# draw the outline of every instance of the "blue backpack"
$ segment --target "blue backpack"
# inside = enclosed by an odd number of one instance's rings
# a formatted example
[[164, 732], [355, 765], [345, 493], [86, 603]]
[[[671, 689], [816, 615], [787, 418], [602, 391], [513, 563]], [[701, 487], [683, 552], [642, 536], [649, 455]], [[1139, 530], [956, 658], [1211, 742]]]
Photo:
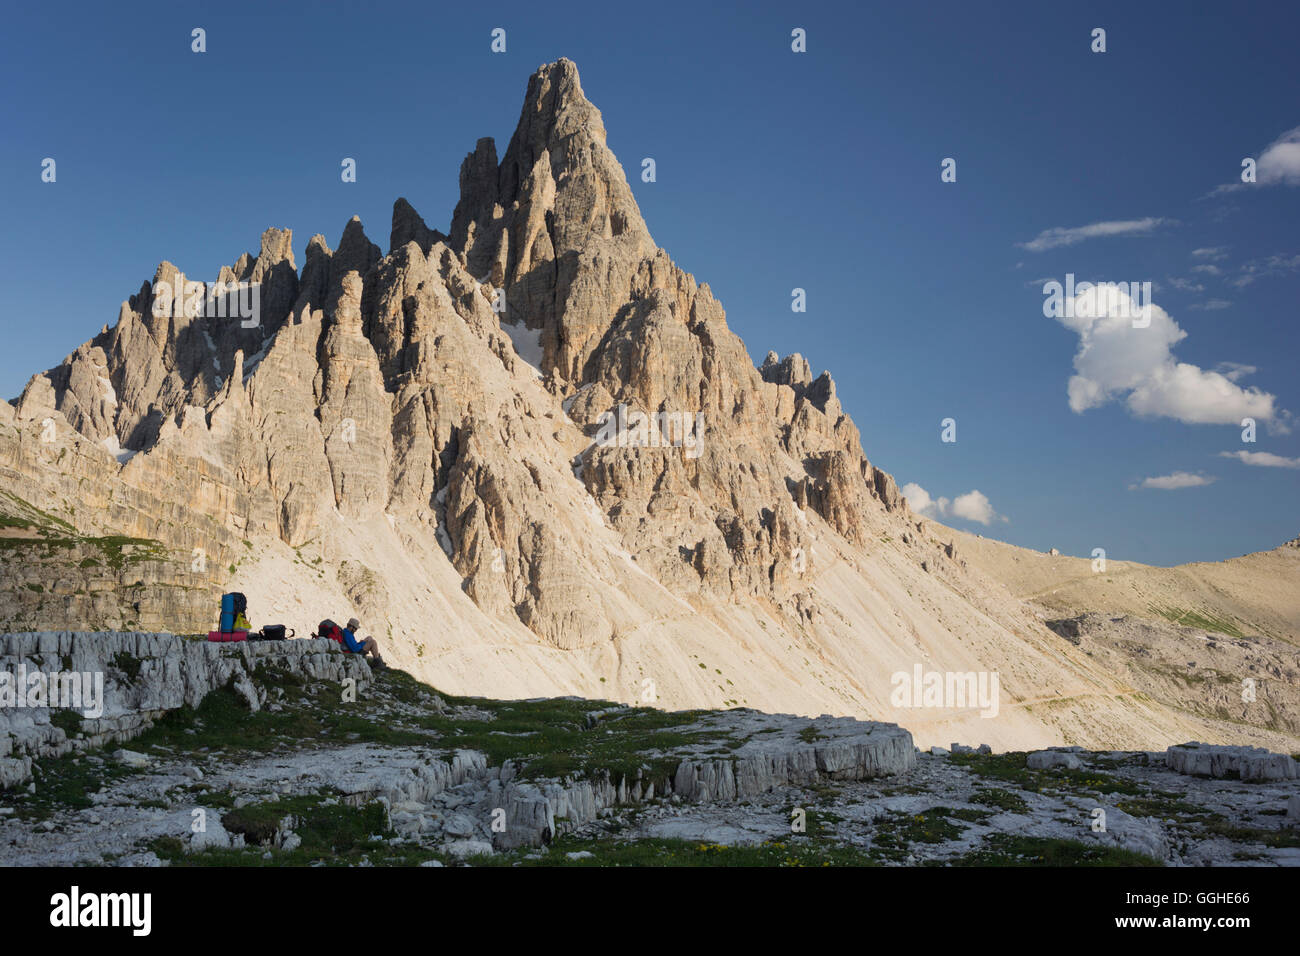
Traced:
[[245, 594], [238, 592], [231, 592], [222, 595], [220, 611], [219, 632], [228, 633], [233, 631], [236, 617], [241, 614], [246, 614], [247, 606], [247, 600]]

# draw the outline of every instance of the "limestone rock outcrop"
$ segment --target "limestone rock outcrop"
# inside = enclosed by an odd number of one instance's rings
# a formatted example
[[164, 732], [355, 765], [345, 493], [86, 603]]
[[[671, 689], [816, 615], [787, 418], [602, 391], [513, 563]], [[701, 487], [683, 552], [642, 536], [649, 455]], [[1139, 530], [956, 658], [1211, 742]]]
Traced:
[[[185, 705], [196, 707], [210, 692], [230, 684], [254, 712], [266, 701], [255, 671], [266, 664], [294, 673], [297, 678], [338, 682], [350, 678], [363, 688], [373, 677], [364, 657], [343, 653], [336, 643], [325, 640], [262, 641], [224, 644], [139, 632], [43, 632], [0, 635], [0, 670], [12, 683], [8, 692], [23, 695], [24, 706], [7, 703], [0, 711], [0, 790], [25, 782], [30, 775], [32, 760], [129, 740], [150, 726], [161, 714]], [[76, 717], [76, 731], [52, 719], [56, 713]], [[72, 688], [72, 680], [77, 684], [76, 706], [69, 706], [61, 688]], [[29, 699], [38, 685], [44, 685], [39, 701]]]
[[1288, 755], [1273, 753], [1263, 748], [1239, 746], [1217, 746], [1193, 742], [1167, 748], [1166, 761], [1171, 770], [1190, 775], [1218, 778], [1230, 778], [1250, 781], [1271, 780], [1293, 780], [1300, 776], [1300, 762]]

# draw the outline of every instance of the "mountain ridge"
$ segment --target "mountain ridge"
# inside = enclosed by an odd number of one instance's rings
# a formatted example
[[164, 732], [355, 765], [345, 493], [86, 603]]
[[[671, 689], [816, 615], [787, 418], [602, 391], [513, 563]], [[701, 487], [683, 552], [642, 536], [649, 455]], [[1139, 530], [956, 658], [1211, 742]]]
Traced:
[[[301, 628], [353, 607], [399, 664], [455, 693], [490, 691], [499, 697], [569, 693], [680, 706], [754, 706], [805, 713], [863, 714], [905, 725], [926, 743], [976, 736], [997, 746], [1083, 743], [1163, 746], [1191, 739], [1276, 742], [1276, 734], [1163, 707], [1101, 669], [963, 557], [950, 530], [911, 513], [891, 476], [872, 464], [827, 372], [814, 379], [802, 356], [769, 354], [757, 367], [711, 292], [655, 246], [574, 65], [561, 59], [531, 76], [517, 128], [499, 162], [494, 140], [481, 138], [463, 162], [449, 234], [431, 228], [405, 198], [395, 201], [386, 256], [353, 216], [334, 249], [315, 235], [297, 269], [289, 229], [271, 228], [217, 280], [258, 285], [261, 326], [187, 313], [182, 303], [156, 308], [156, 289], [186, 281], [167, 261], [119, 310], [119, 319], [53, 369], [32, 377], [15, 406], [0, 405], [0, 488], [77, 531], [75, 536], [29, 514], [38, 539], [67, 541], [84, 564], [82, 540], [107, 533], [160, 544], [171, 560], [141, 544], [107, 588], [98, 565], [69, 573], [61, 594], [10, 594], [9, 627], [59, 629], [82, 614], [109, 614], [96, 625], [204, 630], [215, 594], [231, 588], [248, 592], [256, 624], [274, 616]], [[1002, 719], [986, 722], [968, 707], [898, 710], [889, 678], [915, 667], [1002, 674]], [[660, 415], [702, 423], [691, 450], [680, 440], [641, 442]], [[600, 439], [618, 408], [633, 442]], [[113, 615], [106, 592], [137, 587], [138, 593]], [[519, 354], [525, 338], [540, 350], [536, 371]]]

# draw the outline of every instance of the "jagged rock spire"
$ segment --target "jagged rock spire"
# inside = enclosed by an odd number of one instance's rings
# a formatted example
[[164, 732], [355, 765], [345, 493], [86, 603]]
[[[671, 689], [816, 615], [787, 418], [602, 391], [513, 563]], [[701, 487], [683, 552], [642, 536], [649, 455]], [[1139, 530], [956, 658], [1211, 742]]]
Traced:
[[429, 228], [421, 216], [405, 198], [398, 198], [394, 204], [390, 237], [390, 253], [413, 241], [417, 243], [426, 255], [435, 242], [446, 241], [447, 237], [438, 231]]
[[[461, 196], [453, 220], [451, 239], [454, 246], [464, 250], [472, 222], [480, 236], [491, 226], [496, 206], [506, 215], [516, 203], [526, 206], [547, 176], [554, 183], [556, 198], [546, 204], [548, 212], [562, 211], [553, 217], [551, 242], [557, 255], [587, 247], [590, 239], [628, 235], [644, 245], [642, 254], [653, 251], [653, 245], [622, 168], [606, 144], [606, 134], [600, 112], [583, 94], [576, 65], [565, 58], [539, 68], [530, 78], [518, 125], [498, 167], [495, 144], [490, 138], [480, 139], [462, 165], [460, 178]], [[537, 169], [540, 160], [546, 159], [546, 177]]]

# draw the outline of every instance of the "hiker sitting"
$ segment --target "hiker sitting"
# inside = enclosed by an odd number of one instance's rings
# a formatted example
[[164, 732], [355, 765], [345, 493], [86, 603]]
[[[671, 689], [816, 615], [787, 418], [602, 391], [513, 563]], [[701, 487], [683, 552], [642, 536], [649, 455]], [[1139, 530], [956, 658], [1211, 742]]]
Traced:
[[374, 663], [380, 668], [386, 667], [379, 653], [377, 643], [372, 637], [367, 637], [363, 640], [357, 635], [361, 625], [358, 619], [353, 616], [342, 631], [345, 646], [350, 652], [364, 655], [368, 653], [372, 656]]

